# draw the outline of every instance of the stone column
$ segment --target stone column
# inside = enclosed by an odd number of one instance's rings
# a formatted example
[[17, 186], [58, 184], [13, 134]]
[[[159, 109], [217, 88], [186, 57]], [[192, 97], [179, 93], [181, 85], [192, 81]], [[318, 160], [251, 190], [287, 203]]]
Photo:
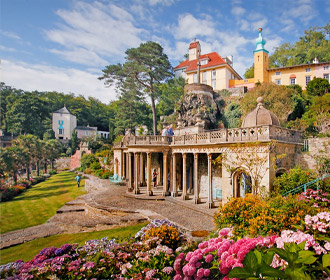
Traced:
[[129, 176], [129, 153], [126, 152], [126, 164], [125, 168], [126, 166], [125, 175], [125, 179], [128, 180]]
[[176, 155], [174, 152], [172, 155], [172, 166], [173, 172], [172, 170], [173, 175], [172, 173], [173, 178], [172, 189], [172, 195], [173, 197], [177, 197], [178, 195], [177, 189], [176, 174]]
[[167, 180], [168, 174], [167, 162], [167, 158], [168, 152], [167, 151], [165, 152], [163, 152], [163, 191], [162, 195], [165, 196], [169, 195], [168, 186], [167, 187], [168, 183], [168, 178]]
[[144, 178], [143, 177], [144, 163], [143, 158], [143, 154], [141, 151], [140, 156], [140, 166], [139, 170], [140, 170], [139, 182], [139, 186], [142, 187], [143, 185]]
[[150, 196], [154, 195], [153, 194], [151, 187], [151, 179], [152, 175], [151, 168], [151, 152], [147, 152], [147, 194]]
[[212, 155], [210, 152], [208, 155], [208, 174], [209, 184], [208, 201], [208, 207], [211, 208], [214, 206], [212, 192]]
[[128, 174], [129, 178], [128, 185], [128, 191], [132, 192], [134, 188], [133, 185], [133, 180], [132, 163], [132, 153], [129, 152], [128, 155], [129, 162], [128, 167]]
[[121, 175], [124, 179], [124, 153], [121, 149]]
[[183, 186], [182, 187], [182, 200], [186, 200], [188, 199], [187, 192], [187, 155], [188, 154], [184, 153], [182, 155], [183, 160], [182, 175]]
[[195, 204], [201, 203], [200, 202], [199, 194], [198, 181], [198, 153], [195, 153], [194, 156], [194, 196]]
[[134, 154], [135, 158], [135, 168], [134, 172], [135, 170], [134, 187], [134, 194], [138, 194], [140, 193], [139, 186], [139, 171], [140, 157], [140, 153], [135, 152], [137, 153]]

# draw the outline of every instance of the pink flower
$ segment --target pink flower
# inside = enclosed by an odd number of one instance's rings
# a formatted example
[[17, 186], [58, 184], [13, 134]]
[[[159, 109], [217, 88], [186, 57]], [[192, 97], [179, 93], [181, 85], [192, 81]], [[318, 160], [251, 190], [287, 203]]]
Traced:
[[174, 280], [182, 280], [182, 279], [181, 275], [177, 274], [176, 276], [175, 274]]
[[203, 278], [204, 276], [204, 270], [205, 269], [202, 268], [198, 269], [197, 274], [198, 277]]
[[213, 259], [213, 255], [209, 254], [205, 257], [206, 264], [207, 263], [211, 263]]
[[209, 277], [211, 272], [210, 271], [209, 269], [205, 269], [204, 272], [204, 277]]

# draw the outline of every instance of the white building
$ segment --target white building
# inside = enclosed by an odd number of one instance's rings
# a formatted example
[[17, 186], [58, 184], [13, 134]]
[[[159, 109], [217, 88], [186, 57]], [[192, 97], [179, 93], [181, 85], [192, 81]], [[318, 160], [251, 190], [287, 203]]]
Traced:
[[55, 137], [56, 139], [66, 141], [71, 139], [73, 130], [76, 128], [77, 124], [76, 116], [74, 116], [64, 105], [64, 107], [52, 113], [52, 128], [55, 133]]

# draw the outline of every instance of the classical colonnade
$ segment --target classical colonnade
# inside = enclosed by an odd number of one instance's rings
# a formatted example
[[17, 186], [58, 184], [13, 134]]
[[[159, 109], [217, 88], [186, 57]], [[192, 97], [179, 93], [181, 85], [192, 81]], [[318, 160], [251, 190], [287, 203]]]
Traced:
[[[187, 191], [187, 174], [186, 170], [191, 167], [187, 165], [187, 155], [191, 153], [171, 151], [173, 152], [165, 151], [123, 151], [121, 162], [123, 163], [121, 167], [121, 173], [126, 180], [128, 185], [128, 191], [132, 192], [135, 194], [140, 194], [140, 187], [146, 185], [147, 189], [147, 195], [151, 196], [153, 195], [152, 184], [152, 166], [151, 159], [153, 153], [162, 153], [162, 173], [162, 178], [163, 186], [162, 195], [165, 196], [171, 195], [172, 197], [176, 197], [180, 196], [178, 186], [179, 182], [177, 182], [177, 165], [182, 164], [181, 174], [182, 178], [182, 186], [181, 199], [186, 201], [189, 197]], [[200, 153], [193, 153], [193, 186], [194, 202], [197, 204], [201, 202], [200, 193], [200, 188], [198, 182], [199, 167], [198, 165]], [[214, 204], [212, 193], [212, 153], [207, 153], [208, 179], [208, 190], [207, 203], [210, 208], [212, 208]], [[180, 159], [177, 158], [180, 153], [181, 155]], [[146, 165], [146, 174], [144, 173], [145, 169], [145, 163]], [[168, 185], [168, 181], [170, 181], [170, 186]], [[178, 161], [182, 158], [182, 162]], [[168, 174], [170, 174], [170, 178], [168, 178]]]

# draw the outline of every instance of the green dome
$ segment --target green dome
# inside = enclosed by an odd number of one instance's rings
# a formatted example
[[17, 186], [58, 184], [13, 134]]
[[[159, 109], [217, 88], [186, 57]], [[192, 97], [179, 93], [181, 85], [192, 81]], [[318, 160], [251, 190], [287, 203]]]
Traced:
[[264, 38], [263, 40], [262, 33], [262, 28], [259, 28], [259, 35], [257, 39], [256, 40], [256, 48], [255, 52], [260, 51], [262, 50], [267, 52], [267, 53], [269, 52], [265, 50], [265, 46], [264, 45], [266, 44], [266, 40]]

